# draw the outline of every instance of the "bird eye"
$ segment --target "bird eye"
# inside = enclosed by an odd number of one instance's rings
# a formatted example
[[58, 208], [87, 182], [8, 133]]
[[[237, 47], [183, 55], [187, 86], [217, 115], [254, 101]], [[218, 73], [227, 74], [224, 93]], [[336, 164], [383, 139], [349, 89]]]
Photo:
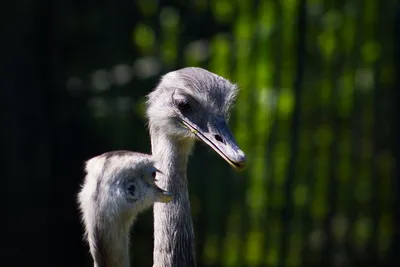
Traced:
[[154, 180], [156, 176], [156, 171], [153, 171], [151, 174], [153, 178]]
[[186, 111], [190, 109], [190, 106], [188, 102], [186, 101], [188, 100], [182, 99], [181, 100], [177, 100], [177, 104], [176, 102], [178, 108], [180, 109], [178, 110], [185, 111]]

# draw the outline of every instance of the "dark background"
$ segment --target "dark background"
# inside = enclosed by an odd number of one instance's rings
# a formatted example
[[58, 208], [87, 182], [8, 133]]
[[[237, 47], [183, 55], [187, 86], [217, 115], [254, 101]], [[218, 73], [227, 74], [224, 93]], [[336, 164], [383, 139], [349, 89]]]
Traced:
[[[230, 124], [239, 144], [248, 156], [248, 168], [238, 174], [217, 155], [203, 145], [198, 145], [189, 165], [190, 192], [199, 266], [365, 266], [368, 262], [380, 266], [397, 265], [399, 249], [398, 164], [400, 147], [396, 130], [398, 109], [397, 90], [399, 85], [400, 9], [396, 0], [278, 0], [240, 1], [218, 0], [164, 1], [158, 0], [38, 1], [4, 1], [1, 10], [1, 131], [3, 172], [0, 266], [91, 266], [92, 262], [84, 241], [76, 204], [76, 195], [83, 178], [83, 161], [109, 150], [122, 149], [149, 152], [150, 148], [144, 113], [145, 96], [153, 89], [162, 74], [186, 66], [200, 66], [237, 82], [241, 90]], [[136, 266], [152, 266], [152, 213], [150, 209], [140, 216], [132, 232], [132, 264]]]

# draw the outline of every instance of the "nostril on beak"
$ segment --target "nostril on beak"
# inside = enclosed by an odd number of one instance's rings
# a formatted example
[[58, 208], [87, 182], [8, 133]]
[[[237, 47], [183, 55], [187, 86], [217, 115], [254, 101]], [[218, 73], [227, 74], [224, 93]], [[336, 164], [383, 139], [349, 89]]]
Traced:
[[225, 144], [225, 143], [223, 139], [220, 135], [216, 134], [215, 136], [214, 134], [214, 137], [216, 140]]

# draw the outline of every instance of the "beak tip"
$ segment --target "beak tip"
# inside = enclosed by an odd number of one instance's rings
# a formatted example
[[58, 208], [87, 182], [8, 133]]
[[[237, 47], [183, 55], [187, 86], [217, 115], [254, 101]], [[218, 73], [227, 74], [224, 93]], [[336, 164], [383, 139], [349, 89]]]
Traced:
[[236, 169], [241, 170], [243, 170], [245, 168], [246, 164], [246, 162], [244, 161], [242, 162], [235, 162], [235, 165]]
[[174, 199], [173, 195], [170, 193], [166, 191], [165, 191], [161, 193], [160, 194], [158, 200], [158, 202], [164, 203], [168, 203]]
[[246, 156], [243, 151], [239, 150], [238, 153], [237, 158], [235, 162], [235, 165], [238, 170], [243, 170], [245, 168], [247, 159], [246, 160]]

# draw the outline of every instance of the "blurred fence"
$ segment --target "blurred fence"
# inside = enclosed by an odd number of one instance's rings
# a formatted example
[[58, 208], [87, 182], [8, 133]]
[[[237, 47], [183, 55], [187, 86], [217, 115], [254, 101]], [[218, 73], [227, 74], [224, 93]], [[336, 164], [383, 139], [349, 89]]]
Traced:
[[[168, 1], [145, 0], [131, 1], [58, 1], [30, 2], [16, 8], [25, 19], [24, 23], [16, 16], [10, 18], [14, 33], [8, 35], [10, 55], [7, 68], [17, 82], [5, 85], [4, 95], [6, 136], [5, 151], [10, 159], [7, 200], [12, 200], [8, 214], [8, 243], [4, 266], [39, 266], [33, 262], [57, 266], [91, 266], [91, 261], [81, 238], [82, 231], [76, 209], [75, 196], [81, 182], [83, 160], [108, 150], [125, 149], [148, 152], [150, 148], [144, 117], [145, 95], [153, 89], [162, 73], [185, 66], [200, 66], [239, 83], [241, 91], [230, 123], [239, 144], [248, 156], [248, 167], [244, 172], [236, 173], [214, 153], [199, 145], [191, 160], [188, 173], [199, 266], [353, 266], [369, 263], [384, 265], [395, 262], [395, 183], [395, 105], [395, 15], [400, 11], [397, 1], [340, 0]], [[152, 266], [152, 216], [150, 211], [142, 215], [133, 229], [132, 262], [138, 266]], [[20, 191], [32, 203], [14, 199]], [[21, 236], [28, 236], [24, 249], [19, 249]], [[18, 207], [26, 205], [24, 214]]]

